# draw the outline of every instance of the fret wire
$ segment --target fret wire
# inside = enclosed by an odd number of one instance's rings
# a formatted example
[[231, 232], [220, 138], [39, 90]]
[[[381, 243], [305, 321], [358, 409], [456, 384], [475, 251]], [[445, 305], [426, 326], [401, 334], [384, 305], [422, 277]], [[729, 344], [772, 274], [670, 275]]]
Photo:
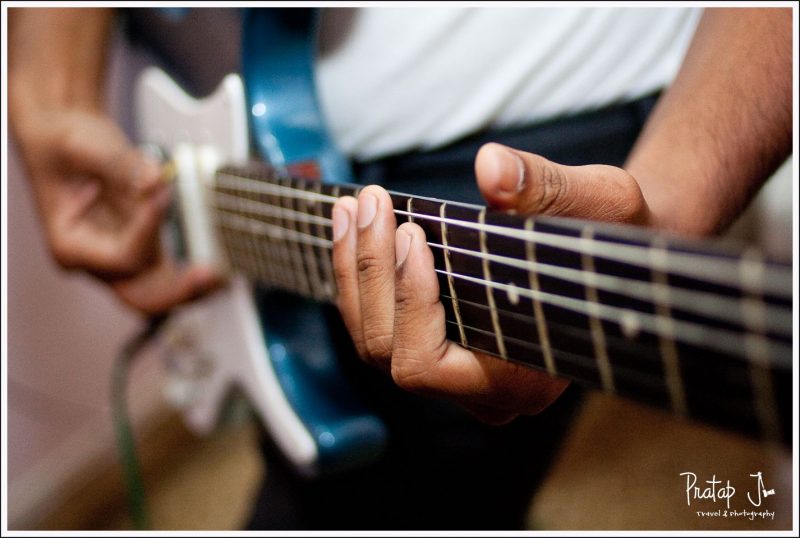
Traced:
[[[243, 243], [242, 244], [246, 254], [245, 261], [246, 259], [246, 266], [249, 273], [257, 278], [259, 277], [260, 271], [259, 264], [256, 258], [258, 248], [256, 244], [257, 239], [256, 236], [250, 234], [246, 234], [242, 236]], [[240, 197], [238, 204], [240, 205], [244, 203], [244, 199]], [[240, 212], [241, 208], [237, 206], [236, 211]]]
[[[701, 258], [697, 255], [670, 251], [664, 263], [669, 266], [670, 262], [679, 266], [658, 268], [662, 270], [673, 272], [678, 275], [705, 280], [711, 283], [733, 287], [738, 287], [738, 265], [740, 261], [723, 258], [715, 258], [713, 267], [703, 267], [698, 262]], [[580, 253], [580, 238], [536, 231], [526, 231], [489, 224], [479, 224], [453, 219], [447, 219], [447, 225], [476, 230], [523, 241], [532, 241], [557, 248]], [[646, 268], [652, 268], [646, 264], [648, 246], [625, 245], [612, 242], [595, 240], [590, 254]], [[310, 196], [314, 199], [324, 203], [335, 203], [336, 197], [309, 193], [292, 187], [281, 187], [255, 180], [219, 173], [217, 177], [224, 177], [230, 180], [252, 182], [251, 188], [258, 191], [289, 191], [292, 196]], [[780, 283], [774, 282], [785, 278], [789, 269], [769, 266], [765, 268], [769, 276], [765, 281], [765, 291], [778, 296], [786, 297], [786, 290], [781, 288]], [[412, 217], [435, 221], [439, 221], [441, 217], [418, 213], [414, 213]], [[395, 209], [394, 214], [409, 217], [408, 211]], [[470, 204], [457, 204], [465, 207], [479, 208]]]
[[[308, 235], [273, 224], [240, 216], [232, 213], [224, 212], [216, 213], [232, 226], [241, 231], [258, 234], [261, 233], [277, 240], [291, 240], [299, 242], [304, 242], [325, 248], [332, 248], [332, 241], [312, 235]], [[286, 259], [291, 259], [287, 255]]]
[[[651, 279], [655, 284], [652, 289], [654, 306], [657, 315], [656, 324], [661, 327], [658, 336], [658, 343], [665, 376], [664, 378], [669, 392], [672, 409], [678, 416], [686, 416], [688, 410], [684, 385], [681, 374], [679, 357], [675, 339], [675, 328], [672, 313], [673, 300], [666, 273], [655, 268], [651, 273]], [[656, 261], [655, 266], [663, 265], [663, 257], [667, 255], [660, 238], [654, 238], [650, 251], [650, 256]]]
[[407, 208], [408, 220], [409, 224], [414, 222], [413, 209], [413, 199], [412, 197], [408, 197], [406, 207]]
[[[307, 296], [311, 296], [310, 278], [306, 269], [301, 250], [301, 243], [296, 241], [289, 241], [291, 254], [297, 271], [296, 277], [300, 283], [300, 292]], [[281, 205], [284, 209], [293, 209], [293, 207], [286, 207], [286, 204], [292, 204], [292, 197], [281, 196], [279, 198]], [[297, 221], [289, 220], [293, 223], [289, 229], [295, 232], [300, 233], [297, 229]], [[281, 222], [286, 222], [281, 217]]]
[[[282, 282], [291, 289], [299, 289], [298, 277], [294, 268], [292, 258], [287, 242], [284, 237], [267, 234], [271, 235], [270, 240], [274, 245], [281, 261], [282, 265], [278, 270]], [[283, 195], [281, 191], [269, 191], [259, 193], [266, 197], [267, 203], [276, 208], [283, 208], [279, 201]], [[266, 222], [271, 226], [275, 226], [288, 231], [281, 219], [274, 218], [269, 218]], [[281, 187], [278, 183], [276, 187]]]
[[[285, 270], [285, 265], [286, 261], [285, 254], [285, 250], [281, 244], [272, 237], [268, 236], [264, 236], [264, 242], [274, 261], [271, 264], [270, 275], [273, 285], [284, 287], [291, 287], [293, 283], [291, 278], [292, 272]], [[254, 199], [258, 200], [265, 195], [258, 193], [253, 193]], [[277, 210], [280, 209], [271, 204], [267, 206]], [[267, 220], [271, 224], [275, 221], [274, 217]], [[268, 197], [267, 200], [272, 200]]]
[[[321, 257], [323, 265], [323, 272], [325, 273], [324, 282], [324, 286], [325, 294], [328, 299], [332, 299], [336, 296], [335, 283], [335, 277], [333, 271], [331, 258], [326, 252]], [[315, 202], [317, 216], [322, 220], [332, 220], [330, 219], [324, 219], [321, 202]], [[324, 238], [323, 226], [319, 224], [317, 226], [318, 237]], [[321, 183], [317, 182], [312, 188], [316, 192], [321, 192]], [[338, 194], [338, 185], [334, 185], [334, 192]], [[316, 246], [319, 249], [324, 249], [325, 247]]]
[[[741, 346], [738, 342], [740, 335], [724, 330], [713, 329], [707, 334], [703, 333], [709, 329], [688, 322], [681, 322], [680, 334], [684, 334], [678, 340], [703, 347], [710, 347], [735, 356], [740, 354]], [[557, 296], [540, 291], [536, 296], [542, 302], [586, 315], [586, 310], [581, 300]], [[464, 275], [450, 274], [453, 278], [461, 279], [475, 283], [481, 286], [487, 286], [508, 292], [509, 286]], [[642, 313], [638, 319], [644, 329], [657, 336], [659, 335], [658, 322], [658, 316], [647, 315]], [[621, 316], [616, 312], [626, 310], [599, 304], [600, 308], [599, 316], [611, 322], [620, 322]], [[517, 293], [532, 299], [534, 295], [530, 290], [518, 289]], [[237, 231], [252, 232], [249, 228], [233, 225], [232, 228]], [[448, 276], [448, 272], [436, 269], [436, 272]], [[296, 291], [296, 286], [285, 286], [289, 289]], [[786, 365], [791, 365], [791, 359], [784, 361]], [[331, 249], [330, 245], [325, 245], [320, 248]], [[223, 222], [223, 225], [229, 226], [231, 222]], [[776, 362], [783, 361], [776, 356]]]
[[[491, 233], [508, 238], [534, 242], [572, 252], [590, 254], [614, 261], [620, 261], [648, 269], [652, 269], [645, 261], [647, 247], [626, 245], [605, 241], [594, 241], [587, 253], [581, 250], [579, 238], [551, 234], [535, 231], [528, 232], [489, 224], [476, 224], [464, 221], [448, 219], [448, 225], [476, 230], [483, 233]], [[670, 251], [665, 266], [658, 269], [673, 272], [685, 277], [704, 279], [712, 283], [738, 288], [738, 278], [734, 281], [730, 276], [738, 273], [734, 266], [738, 263], [724, 258], [714, 259], [714, 266], [705, 271], [699, 266], [697, 258], [693, 258], [689, 255]], [[785, 294], [785, 290], [773, 284], [773, 279], [768, 279], [764, 282], [771, 287], [770, 292], [779, 295]], [[416, 213], [415, 218], [438, 221], [439, 217]], [[669, 258], [681, 265], [678, 269], [667, 267]], [[767, 268], [779, 278], [784, 270], [776, 268]], [[403, 211], [395, 209], [395, 213], [403, 215]], [[720, 278], [724, 272], [725, 278]], [[570, 249], [567, 244], [574, 246]]]
[[[620, 377], [627, 379], [636, 379], [637, 383], [650, 385], [650, 389], [658, 389], [662, 388], [661, 379], [657, 377], [638, 370], [631, 369], [626, 367], [619, 367], [617, 370]], [[566, 350], [558, 349], [552, 351], [559, 354], [559, 360], [563, 360], [568, 363], [579, 366], [583, 366], [587, 364], [584, 356], [576, 354]], [[533, 350], [531, 351], [541, 352], [541, 346], [539, 345], [512, 337], [508, 337], [508, 342]], [[493, 336], [493, 333], [473, 326], [465, 325], [465, 329], [481, 333], [487, 336]], [[514, 362], [522, 364], [526, 366], [546, 371], [546, 369], [534, 364], [517, 359], [511, 358]], [[471, 344], [463, 347], [478, 351], [483, 353], [492, 354], [491, 351]], [[585, 381], [585, 379], [563, 373], [559, 375]], [[446, 323], [453, 325], [453, 321], [447, 320]], [[605, 389], [601, 383], [597, 387]]]
[[[294, 232], [287, 237], [286, 235], [290, 230], [261, 222], [243, 218], [237, 215], [236, 217], [241, 219], [234, 222], [229, 222], [230, 225], [241, 231], [253, 233], [268, 233], [277, 239], [303, 242], [308, 241], [317, 246], [329, 249], [332, 245], [329, 240], [311, 236], [306, 236], [298, 232]], [[514, 292], [532, 300], [536, 299], [549, 304], [556, 304], [556, 306], [563, 306], [562, 304], [552, 301], [561, 299], [558, 295], [546, 294], [555, 299], [548, 301], [542, 299], [544, 292], [534, 293], [530, 293], [533, 290], [515, 289]], [[630, 317], [630, 310], [600, 305], [606, 308], [613, 308], [616, 310], [621, 310], [621, 314]], [[466, 275], [459, 275], [456, 277], [476, 280], [475, 277], [470, 277]], [[663, 329], [660, 334], [671, 333], [670, 329]], [[691, 327], [691, 322], [680, 322]], [[443, 246], [431, 243], [427, 243], [432, 246]]]
[[[605, 336], [602, 324], [597, 314], [599, 303], [597, 289], [593, 287], [588, 278], [584, 283], [585, 294], [587, 301], [587, 308], [589, 312], [589, 322], [594, 351], [602, 384], [606, 392], [612, 393], [616, 392], [605, 340]], [[585, 275], [595, 274], [594, 259], [584, 252], [581, 257], [581, 261]], [[591, 242], [593, 235], [593, 229], [587, 225], [581, 233], [581, 237], [584, 241]]]
[[[676, 328], [676, 334], [680, 335], [679, 340], [705, 347], [712, 346], [723, 352], [734, 355], [740, 355], [739, 334], [730, 331], [702, 326], [687, 321], [675, 320]], [[517, 289], [516, 292], [530, 299], [536, 296], [545, 304], [549, 304], [587, 316], [585, 301], [568, 297], [559, 296], [544, 292], [534, 294], [531, 290]], [[618, 322], [621, 318], [623, 313], [630, 312], [626, 309], [598, 304], [598, 316], [610, 322]], [[645, 330], [655, 335], [659, 334], [656, 320], [658, 316], [638, 312], [637, 318]], [[462, 279], [474, 283], [480, 286], [487, 286], [507, 292], [510, 287], [504, 284], [484, 280], [459, 274], [453, 274], [453, 278]], [[446, 275], [446, 271], [435, 269], [437, 273]], [[792, 363], [790, 357], [786, 363]], [[780, 344], [775, 344], [781, 347], [785, 347]]]
[[[239, 210], [239, 206], [238, 201], [245, 200], [244, 211], [264, 217], [277, 218], [327, 226], [332, 226], [331, 220], [292, 209], [287, 209], [283, 207], [278, 207], [270, 205], [253, 198], [244, 198], [226, 193], [221, 191], [215, 190], [215, 200], [211, 207], [223, 210]], [[307, 203], [309, 202], [304, 198], [296, 198]]]
[[[563, 333], [569, 333], [573, 336], [578, 333], [587, 333], [590, 340], [591, 338], [590, 330], [582, 326], [563, 323], [551, 322], [549, 327], [553, 331], [559, 331]], [[523, 323], [534, 324], [536, 320], [528, 314], [498, 308], [498, 314], [517, 320]], [[457, 303], [484, 310], [488, 310], [487, 305], [459, 298]], [[630, 346], [631, 342], [626, 338], [617, 337], [612, 335], [607, 335], [607, 342], [613, 342], [619, 345], [625, 345]], [[657, 363], [661, 364], [660, 358], [655, 360], [651, 357], [644, 355], [641, 358], [641, 364], [648, 366]], [[649, 351], [649, 345], [641, 342], [638, 346]], [[452, 300], [452, 297], [442, 294], [440, 299], [447, 300]], [[582, 334], [578, 336], [586, 336]], [[548, 345], [553, 346], [549, 342]]]
[[[542, 342], [542, 351], [547, 372], [553, 375], [557, 375], [557, 372], [550, 342], [547, 325], [542, 305], [538, 298], [532, 300], [535, 321], [540, 342]], [[535, 250], [535, 246], [532, 241], [525, 242], [526, 252], [526, 259], [529, 263], [528, 276], [531, 290], [535, 292], [540, 292], [538, 273], [532, 268], [537, 266]], [[533, 219], [529, 217], [525, 222], [525, 230], [533, 231], [535, 225]]]
[[[528, 260], [520, 260], [494, 254], [473, 251], [449, 245], [446, 246], [432, 242], [427, 242], [431, 248], [445, 248], [450, 251], [478, 258], [487, 258], [492, 262], [527, 271], [531, 275], [541, 274], [583, 285], [588, 277], [590, 284], [599, 289], [648, 302], [654, 294], [659, 296], [670, 295], [671, 304], [694, 314], [700, 314], [712, 319], [734, 323], [740, 322], [739, 309], [739, 300], [702, 291], [694, 291], [669, 287], [668, 283], [657, 280], [648, 282], [589, 272]], [[768, 325], [775, 328], [777, 333], [791, 336], [792, 316], [790, 312], [771, 305], [766, 313]], [[535, 245], [531, 242], [526, 242], [526, 248], [532, 249]], [[788, 331], [780, 331], [788, 327]]]
[[[325, 296], [318, 264], [315, 255], [313, 246], [304, 243], [303, 247], [306, 270], [308, 274], [308, 279], [311, 286], [312, 296], [315, 300], [322, 300]], [[299, 225], [301, 233], [311, 236], [313, 235], [311, 231], [309, 221], [301, 221], [295, 226]], [[309, 212], [308, 201], [305, 199], [297, 199], [293, 205], [300, 214], [300, 203], [307, 213]]]
[[[648, 282], [597, 273], [592, 273], [565, 267], [528, 260], [522, 260], [494, 254], [486, 254], [448, 245], [449, 250], [465, 255], [480, 258], [487, 257], [490, 261], [510, 267], [521, 269], [533, 274], [542, 274], [573, 283], [582, 284], [588, 279], [589, 284], [602, 290], [649, 302], [653, 293], [653, 288], [664, 288], [659, 290], [658, 294], [669, 293], [674, 305], [682, 305], [682, 308], [695, 314], [702, 314], [708, 317], [735, 323], [741, 321], [738, 312], [739, 300], [702, 291], [693, 291], [671, 287], [665, 282]], [[792, 327], [791, 311], [770, 311], [771, 327]], [[427, 242], [431, 248], [444, 248], [444, 246], [433, 242]], [[534, 248], [535, 244], [531, 242], [526, 242], [526, 247]], [[792, 334], [788, 331], [787, 336]]]
[[444, 219], [446, 211], [446, 203], [442, 203], [440, 207], [440, 215], [443, 219], [441, 223], [441, 229], [442, 241], [444, 248], [443, 256], [445, 263], [445, 267], [448, 273], [447, 277], [452, 300], [453, 309], [455, 314], [458, 325], [461, 345], [466, 347], [467, 341], [462, 322], [460, 310], [452, 276], [452, 270], [450, 258], [450, 252], [447, 248], [448, 241], [447, 236], [447, 227]]
[[[493, 290], [487, 285], [486, 292], [487, 301], [490, 308], [491, 319], [495, 330], [495, 336], [499, 353], [502, 358], [508, 359], [503, 334], [499, 322]], [[491, 282], [492, 280], [487, 257], [482, 260], [483, 273], [485, 281]], [[480, 248], [482, 253], [487, 254], [486, 238], [485, 233], [482, 229], [479, 236]], [[483, 224], [485, 218], [486, 210], [484, 207], [479, 214], [479, 223]]]
[[[619, 377], [640, 386], [645, 385], [652, 385], [651, 390], [658, 390], [662, 385], [643, 376], [646, 375], [633, 371], [632, 376], [625, 373], [620, 373]], [[733, 407], [739, 407], [746, 408], [750, 402], [748, 398], [740, 395], [732, 395], [722, 394], [727, 398], [726, 405]], [[568, 378], [585, 386], [593, 388], [602, 388], [591, 381], [576, 375], [570, 374], [559, 374], [563, 377]], [[646, 387], [640, 392], [626, 391], [626, 396], [639, 400], [648, 401], [646, 395], [650, 393]], [[469, 345], [465, 348], [471, 351], [490, 355], [494, 355], [491, 351], [485, 350], [479, 347]], [[540, 371], [545, 371], [542, 367], [521, 361], [511, 359], [513, 362], [521, 364], [526, 367], [536, 369]], [[564, 360], [569, 362], [565, 355], [569, 352], [559, 352], [559, 360]], [[711, 418], [706, 417], [706, 419], [713, 423], [720, 418], [718, 414]], [[716, 393], [710, 392], [709, 396], [714, 397]]]
[[[324, 256], [323, 262], [325, 265], [325, 270], [329, 278], [328, 282], [329, 296], [333, 299], [336, 295], [337, 292], [336, 287], [336, 276], [333, 271], [333, 256]], [[339, 199], [339, 185], [337, 184], [333, 186], [331, 192], [335, 198]], [[319, 208], [319, 214], [322, 215], [322, 206], [320, 203]], [[333, 251], [333, 241], [329, 250]], [[322, 189], [321, 184], [319, 189]]]
[[[255, 241], [258, 251], [256, 255], [257, 262], [259, 266], [257, 274], [267, 282], [276, 282], [280, 277], [276, 273], [277, 269], [276, 265], [265, 259], [265, 247], [269, 249], [271, 241], [268, 237], [258, 236]], [[239, 208], [242, 213], [246, 207], [258, 203], [257, 193], [249, 193], [249, 203]]]
[[[648, 394], [663, 389], [662, 379], [652, 374], [622, 366], [615, 368], [615, 373], [620, 380], [633, 381], [637, 388], [647, 384], [644, 392]], [[581, 366], [586, 363], [585, 357], [563, 349], [553, 349], [559, 355], [559, 359], [570, 364]], [[728, 398], [730, 403], [743, 402], [748, 408], [751, 400], [743, 394], [743, 390], [736, 390], [734, 395], [723, 393], [722, 395]], [[541, 346], [533, 343], [511, 337], [509, 337], [508, 341], [520, 346], [528, 348], [535, 352], [541, 352]], [[601, 384], [585, 378], [567, 373], [562, 373], [561, 376], [585, 383], [597, 388], [603, 388]], [[547, 371], [543, 367], [520, 359], [510, 358], [513, 362], [542, 371]], [[492, 351], [473, 345], [469, 345], [465, 348], [475, 351], [496, 356]], [[492, 337], [492, 332], [467, 325], [465, 328]], [[709, 397], [719, 393], [713, 389], [716, 387], [712, 384], [709, 388]], [[454, 325], [453, 321], [447, 320], [447, 324]], [[626, 394], [631, 395], [632, 393], [629, 389]]]
[[754, 403], [764, 439], [775, 441], [780, 440], [780, 428], [776, 408], [776, 399], [771, 377], [769, 350], [764, 332], [764, 304], [761, 292], [761, 285], [763, 281], [763, 271], [757, 270], [764, 267], [759, 254], [751, 249], [744, 252], [742, 259], [751, 261], [741, 266], [741, 285], [745, 293], [741, 300], [741, 308], [744, 321], [750, 331], [745, 336], [745, 352], [750, 362], [749, 372], [754, 396]]

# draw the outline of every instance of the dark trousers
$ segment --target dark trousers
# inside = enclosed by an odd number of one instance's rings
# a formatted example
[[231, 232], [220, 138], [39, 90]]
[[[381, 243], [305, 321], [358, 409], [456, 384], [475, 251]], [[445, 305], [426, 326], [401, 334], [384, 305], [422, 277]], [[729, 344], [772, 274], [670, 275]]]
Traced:
[[[266, 481], [257, 498], [248, 529], [523, 529], [533, 493], [551, 464], [581, 399], [581, 388], [571, 385], [558, 401], [537, 416], [520, 417], [507, 426], [495, 427], [483, 425], [459, 408], [446, 402], [411, 394], [395, 387], [387, 376], [359, 363], [354, 352], [344, 353], [346, 373], [364, 401], [385, 420], [390, 432], [389, 448], [383, 460], [369, 467], [332, 477], [309, 479], [296, 474], [265, 435], [262, 445], [267, 464]], [[540, 154], [558, 163], [574, 165], [595, 163], [622, 165], [657, 97], [649, 96], [634, 102], [523, 128], [488, 131], [467, 138], [440, 150], [405, 154], [373, 162], [355, 164], [356, 173], [362, 183], [379, 183], [394, 191], [467, 202], [482, 203], [474, 181], [473, 160], [480, 145], [491, 140]], [[343, 326], [339, 326], [342, 347], [352, 347]], [[332, 323], [340, 323], [332, 311]]]

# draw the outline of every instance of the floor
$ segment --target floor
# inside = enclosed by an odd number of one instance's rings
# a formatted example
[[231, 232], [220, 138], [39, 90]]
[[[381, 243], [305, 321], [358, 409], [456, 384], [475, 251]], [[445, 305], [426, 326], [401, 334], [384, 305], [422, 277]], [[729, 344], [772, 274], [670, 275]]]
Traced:
[[[528, 520], [529, 529], [574, 530], [604, 530], [730, 529], [745, 530], [790, 529], [792, 522], [792, 479], [791, 454], [781, 448], [769, 447], [723, 432], [681, 422], [658, 411], [611, 397], [594, 395], [588, 399], [562, 449], [559, 458], [531, 504]], [[263, 477], [270, 477], [256, 448], [257, 431], [251, 420], [234, 419], [209, 438], [198, 439], [191, 435], [175, 416], [166, 423], [141, 452], [152, 528], [166, 530], [217, 530], [241, 528], [247, 519], [249, 503]], [[113, 530], [132, 529], [118, 475], [113, 473], [102, 484], [94, 483], [67, 505], [42, 526], [48, 529], [86, 528]], [[699, 485], [714, 477], [724, 485], [728, 479], [737, 490], [729, 506], [733, 511], [754, 510], [745, 496], [752, 480], [749, 475], [761, 471], [767, 488], [776, 490], [756, 511], [772, 511], [774, 519], [722, 513], [726, 508], [723, 500], [694, 499], [687, 507], [686, 484], [682, 472], [695, 472]], [[721, 508], [720, 513], [702, 517], [696, 511], [712, 512]]]

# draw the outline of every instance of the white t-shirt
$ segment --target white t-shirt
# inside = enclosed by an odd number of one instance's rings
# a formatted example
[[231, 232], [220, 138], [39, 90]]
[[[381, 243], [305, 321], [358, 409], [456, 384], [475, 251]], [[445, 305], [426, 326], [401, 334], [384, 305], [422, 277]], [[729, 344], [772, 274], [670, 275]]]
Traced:
[[481, 129], [529, 123], [635, 98], [667, 86], [677, 73], [694, 32], [701, 10], [682, 8], [426, 8], [371, 8], [322, 12], [320, 53], [316, 73], [321, 105], [336, 141], [347, 154], [363, 160], [414, 149], [431, 149]]

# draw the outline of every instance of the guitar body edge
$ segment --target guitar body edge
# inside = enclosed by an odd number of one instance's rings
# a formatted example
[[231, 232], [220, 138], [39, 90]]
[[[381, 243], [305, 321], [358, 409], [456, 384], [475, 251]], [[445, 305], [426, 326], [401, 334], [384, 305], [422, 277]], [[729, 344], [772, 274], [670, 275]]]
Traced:
[[[170, 369], [172, 402], [182, 408], [188, 425], [200, 435], [213, 430], [227, 396], [235, 386], [241, 389], [287, 460], [303, 474], [327, 474], [373, 461], [382, 453], [387, 438], [384, 425], [343, 388], [347, 383], [338, 370], [336, 353], [321, 311], [323, 306], [294, 298], [286, 298], [265, 290], [256, 290], [241, 276], [233, 275], [227, 287], [201, 300], [176, 310], [165, 333], [164, 352]], [[224, 255], [220, 253], [206, 197], [220, 163], [240, 164], [248, 160], [247, 106], [241, 79], [236, 75], [228, 75], [214, 94], [199, 101], [187, 95], [164, 73], [152, 67], [144, 72], [137, 87], [136, 102], [140, 141], [163, 148], [176, 166], [175, 189], [180, 223], [177, 243], [183, 245], [189, 260], [224, 268]], [[314, 345], [299, 345], [298, 335], [305, 335], [315, 333]]]

